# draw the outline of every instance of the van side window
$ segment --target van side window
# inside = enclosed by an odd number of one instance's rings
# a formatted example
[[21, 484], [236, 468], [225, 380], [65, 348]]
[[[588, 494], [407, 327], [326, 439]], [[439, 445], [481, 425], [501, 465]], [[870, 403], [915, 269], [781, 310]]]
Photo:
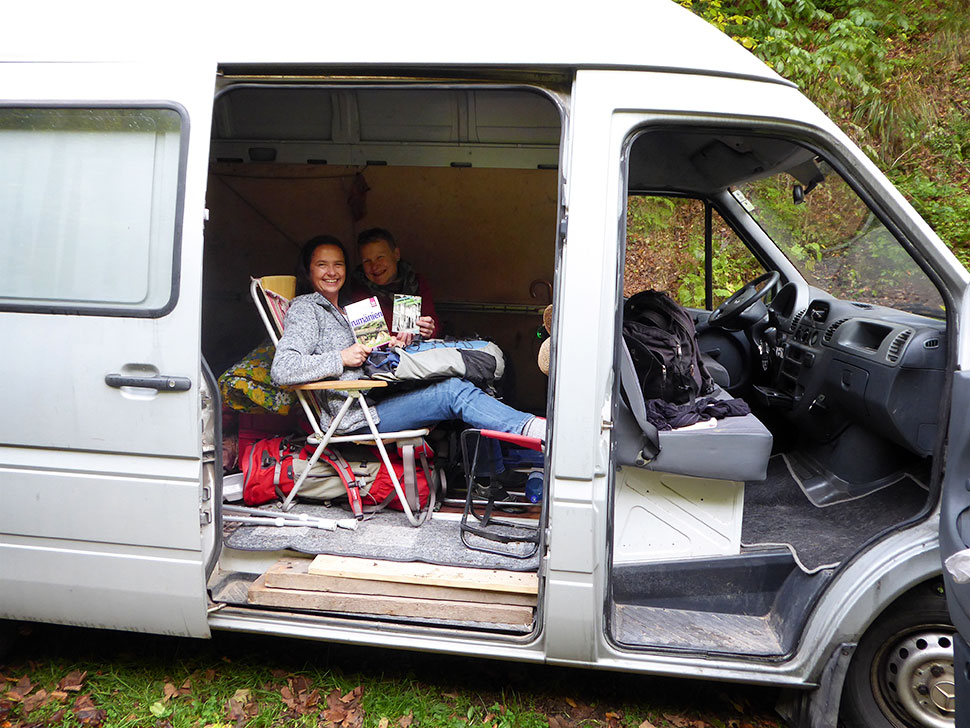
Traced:
[[24, 308], [105, 313], [137, 312], [141, 316], [163, 311], [174, 297], [176, 229], [182, 121], [177, 110], [164, 108], [6, 108], [0, 108], [0, 268], [0, 308]]
[[[705, 204], [698, 199], [631, 194], [628, 198], [626, 259], [624, 271], [624, 296], [628, 297], [639, 291], [651, 288], [664, 291], [685, 307], [704, 309], [707, 282], [705, 272]], [[750, 280], [762, 274], [765, 270], [715, 210], [712, 214], [712, 303], [714, 308]]]

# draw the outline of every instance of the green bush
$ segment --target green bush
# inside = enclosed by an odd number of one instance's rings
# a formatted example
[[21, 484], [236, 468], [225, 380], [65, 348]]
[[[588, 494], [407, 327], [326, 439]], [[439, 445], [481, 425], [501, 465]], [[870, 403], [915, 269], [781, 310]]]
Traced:
[[815, 103], [841, 123], [863, 150], [878, 162], [965, 265], [970, 261], [970, 71], [970, 0], [677, 0], [731, 36], [780, 73], [798, 84]]

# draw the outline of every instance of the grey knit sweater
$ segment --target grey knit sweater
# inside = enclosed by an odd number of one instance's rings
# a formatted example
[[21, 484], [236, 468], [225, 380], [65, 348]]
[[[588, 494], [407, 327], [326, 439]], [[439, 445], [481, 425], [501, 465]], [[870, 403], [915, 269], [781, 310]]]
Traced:
[[[345, 316], [320, 293], [315, 292], [293, 299], [284, 322], [284, 333], [280, 340], [271, 369], [271, 380], [278, 385], [293, 385], [325, 379], [351, 380], [364, 378], [362, 368], [344, 368], [340, 352], [355, 343], [353, 332]], [[321, 390], [315, 393], [323, 411], [321, 424], [325, 428], [338, 412], [347, 396], [341, 392]], [[338, 432], [346, 432], [366, 426], [366, 420], [359, 406], [352, 405], [341, 422]], [[371, 408], [375, 423], [379, 421], [376, 412]]]

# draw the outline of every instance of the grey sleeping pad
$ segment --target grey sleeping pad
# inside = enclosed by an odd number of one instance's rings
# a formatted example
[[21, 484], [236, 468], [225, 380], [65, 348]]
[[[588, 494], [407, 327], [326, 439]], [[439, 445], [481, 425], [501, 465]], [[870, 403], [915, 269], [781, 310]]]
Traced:
[[374, 378], [390, 381], [423, 381], [454, 377], [466, 379], [481, 386], [493, 383], [501, 379], [504, 374], [504, 356], [500, 347], [492, 342], [480, 341], [448, 341], [433, 339], [422, 342], [418, 347], [394, 348], [394, 352], [399, 355], [400, 361], [393, 373], [379, 372], [372, 374]]

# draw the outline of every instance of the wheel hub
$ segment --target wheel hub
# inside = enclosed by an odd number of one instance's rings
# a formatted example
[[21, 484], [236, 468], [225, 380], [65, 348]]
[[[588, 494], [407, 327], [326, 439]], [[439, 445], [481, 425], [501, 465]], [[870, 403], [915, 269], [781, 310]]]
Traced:
[[953, 658], [952, 633], [934, 629], [925, 629], [907, 635], [893, 644], [887, 652], [882, 678], [888, 690], [884, 691], [887, 700], [895, 712], [912, 724], [925, 728], [952, 728], [955, 720], [955, 690]]

